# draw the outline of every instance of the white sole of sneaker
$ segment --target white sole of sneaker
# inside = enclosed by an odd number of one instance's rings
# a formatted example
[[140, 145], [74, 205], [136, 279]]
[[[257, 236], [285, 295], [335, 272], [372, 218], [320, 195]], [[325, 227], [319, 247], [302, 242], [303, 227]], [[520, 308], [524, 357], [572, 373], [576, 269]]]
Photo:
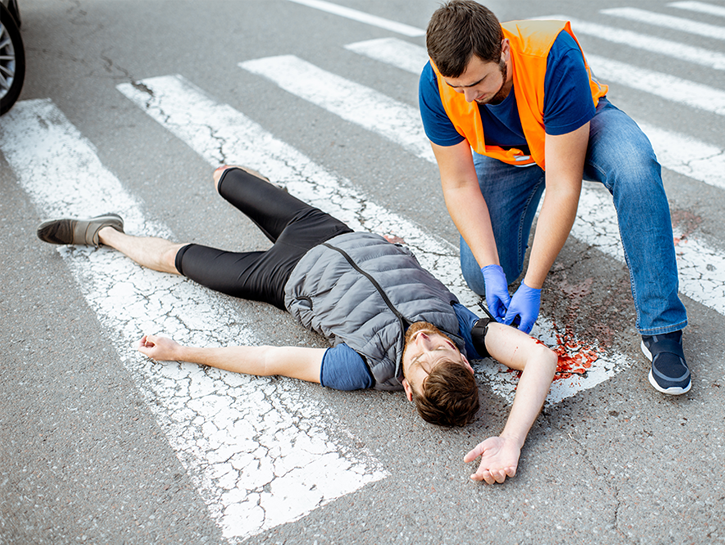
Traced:
[[664, 394], [669, 395], [681, 395], [687, 393], [691, 388], [691, 384], [690, 382], [686, 388], [674, 387], [664, 389], [658, 385], [654, 378], [651, 369], [648, 375], [649, 383], [658, 391]]

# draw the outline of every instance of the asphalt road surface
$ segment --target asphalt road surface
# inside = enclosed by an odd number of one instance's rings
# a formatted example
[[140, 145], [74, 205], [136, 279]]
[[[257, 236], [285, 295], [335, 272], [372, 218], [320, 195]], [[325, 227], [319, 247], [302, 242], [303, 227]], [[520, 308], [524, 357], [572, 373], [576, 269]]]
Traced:
[[609, 99], [643, 126], [660, 158], [672, 213], [682, 295], [690, 317], [683, 341], [694, 378], [690, 394], [666, 398], [649, 386], [611, 198], [596, 185], [585, 183], [576, 224], [545, 285], [541, 315], [533, 333], [560, 352], [564, 365], [523, 450], [517, 477], [494, 487], [468, 480], [477, 465], [462, 463], [466, 451], [503, 428], [517, 379], [490, 359], [475, 363], [484, 405], [476, 423], [464, 429], [446, 431], [423, 423], [400, 393], [334, 391], [286, 379], [241, 377], [184, 363], [156, 364], [136, 352], [132, 345], [146, 332], [165, 333], [185, 342], [214, 345], [234, 343], [325, 346], [282, 311], [216, 294], [187, 281], [144, 270], [106, 248], [59, 248], [41, 243], [34, 234], [38, 223], [52, 216], [122, 212], [129, 232], [243, 249], [267, 247], [262, 234], [214, 193], [210, 173], [222, 163], [250, 165], [357, 228], [404, 237], [418, 257], [473, 310], [478, 300], [461, 279], [457, 263], [458, 236], [444, 206], [435, 165], [417, 114], [417, 74], [425, 60], [423, 30], [438, 1], [336, 0], [335, 4], [305, 0], [226, 1], [20, 0], [28, 71], [19, 103], [0, 120], [0, 343], [0, 544], [61, 543], [517, 543], [719, 543], [725, 541], [725, 363], [725, 235], [725, 2], [633, 2], [513, 1], [488, 3], [501, 20], [545, 17], [569, 19], [596, 73], [610, 88]]

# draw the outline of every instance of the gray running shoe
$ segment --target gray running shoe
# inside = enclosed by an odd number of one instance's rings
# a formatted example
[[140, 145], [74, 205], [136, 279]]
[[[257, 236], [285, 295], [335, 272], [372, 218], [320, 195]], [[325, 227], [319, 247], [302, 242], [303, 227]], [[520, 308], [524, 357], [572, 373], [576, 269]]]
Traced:
[[47, 221], [41, 224], [37, 230], [37, 235], [40, 240], [53, 244], [84, 245], [90, 245], [98, 247], [100, 243], [98, 235], [98, 231], [105, 226], [109, 226], [123, 233], [123, 220], [118, 214], [107, 214], [84, 220], [67, 218]]

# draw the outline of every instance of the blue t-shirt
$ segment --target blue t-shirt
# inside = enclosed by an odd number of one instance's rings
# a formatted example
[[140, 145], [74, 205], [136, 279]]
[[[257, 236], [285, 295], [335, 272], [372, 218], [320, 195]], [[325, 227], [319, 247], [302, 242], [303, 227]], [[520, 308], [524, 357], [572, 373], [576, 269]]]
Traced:
[[[374, 380], [366, 363], [362, 357], [346, 344], [342, 343], [332, 348], [327, 349], [323, 357], [320, 378], [321, 384], [326, 387], [345, 391], [371, 388], [374, 384]], [[465, 341], [465, 351], [470, 359], [481, 359], [472, 344], [471, 337], [471, 330], [478, 318], [475, 314], [462, 305], [454, 302], [453, 307], [459, 322], [459, 334]]]
[[[562, 31], [554, 42], [548, 56], [544, 87], [544, 122], [546, 134], [559, 135], [572, 132], [591, 120], [596, 111], [592, 99], [588, 76], [581, 52], [576, 42], [567, 31]], [[441, 146], [453, 146], [466, 139], [458, 133], [446, 113], [441, 100], [435, 72], [428, 61], [422, 72], [419, 84], [419, 104], [426, 135], [434, 143]], [[528, 154], [528, 149], [518, 112], [514, 87], [508, 96], [499, 105], [479, 105], [486, 144], [509, 148], [517, 148]]]

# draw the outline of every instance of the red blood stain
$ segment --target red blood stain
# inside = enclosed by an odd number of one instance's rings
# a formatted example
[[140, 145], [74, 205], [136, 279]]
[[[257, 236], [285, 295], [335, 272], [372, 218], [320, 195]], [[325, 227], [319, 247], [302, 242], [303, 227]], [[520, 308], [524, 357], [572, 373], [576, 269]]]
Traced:
[[576, 339], [570, 328], [566, 326], [564, 334], [557, 330], [556, 334], [557, 340], [557, 346], [554, 350], [558, 357], [557, 371], [554, 380], [568, 379], [575, 375], [586, 376], [587, 372], [595, 361], [599, 358], [599, 350], [597, 346], [591, 343], [587, 343]]
[[584, 342], [577, 339], [574, 333], [573, 325], [579, 322], [579, 310], [581, 302], [592, 293], [593, 278], [588, 278], [576, 284], [570, 284], [564, 279], [558, 286], [559, 292], [567, 298], [567, 307], [568, 311], [564, 318], [565, 325], [562, 331], [554, 322], [554, 329], [556, 337], [557, 345], [553, 350], [558, 355], [558, 362], [556, 374], [554, 380], [568, 379], [576, 375], [584, 377], [593, 364], [600, 356], [599, 342]]
[[676, 246], [682, 243], [687, 243], [689, 235], [693, 233], [698, 228], [702, 221], [702, 218], [687, 210], [673, 210], [672, 215], [673, 225], [676, 225], [681, 232], [681, 236], [677, 237], [674, 237], [674, 244]]
[[[557, 354], [558, 358], [557, 369], [553, 381], [568, 379], [575, 375], [585, 377], [594, 362], [599, 359], [600, 355], [598, 346], [591, 343], [587, 343], [577, 340], [570, 328], [566, 327], [564, 333], [560, 332], [554, 323], [554, 328], [556, 331], [557, 347], [552, 349]], [[521, 375], [521, 371], [513, 369], [507, 369], [506, 372], [515, 373], [518, 379]], [[535, 339], [536, 344], [546, 345], [542, 341]]]

